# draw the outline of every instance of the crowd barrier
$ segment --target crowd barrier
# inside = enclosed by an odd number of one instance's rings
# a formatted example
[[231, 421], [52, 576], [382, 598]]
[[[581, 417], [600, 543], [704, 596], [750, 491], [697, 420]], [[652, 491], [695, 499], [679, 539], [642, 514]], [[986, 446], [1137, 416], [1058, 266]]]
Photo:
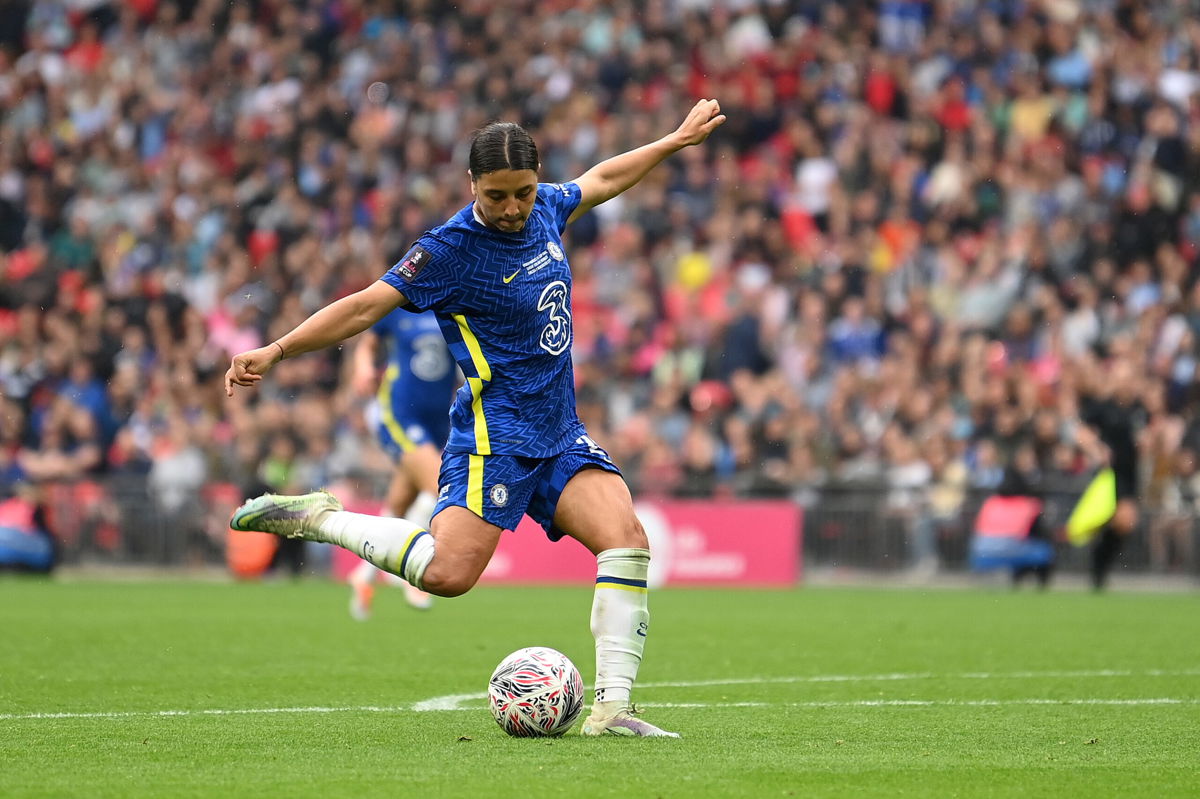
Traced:
[[[966, 571], [973, 522], [988, 492], [967, 492], [955, 508], [935, 511], [922, 499], [901, 503], [885, 488], [864, 486], [806, 490], [796, 499], [675, 500], [639, 497], [638, 510], [656, 552], [652, 579], [659, 585], [789, 585], [801, 581], [804, 569], [823, 568], [896, 572], [931, 564], [944, 573]], [[230, 550], [228, 519], [243, 495], [236, 485], [216, 482], [168, 506], [153, 494], [143, 478], [121, 477], [105, 480], [45, 485], [39, 490], [49, 526], [59, 542], [62, 564], [129, 564], [170, 567], [225, 564]], [[594, 561], [579, 546], [549, 544], [540, 528], [527, 518], [515, 533], [506, 533], [483, 580], [498, 583], [535, 582], [576, 582], [594, 579]], [[1168, 515], [1144, 505], [1142, 521], [1121, 554], [1122, 568], [1127, 572], [1200, 574], [1196, 554], [1200, 547], [1195, 516]], [[1059, 571], [1084, 572], [1087, 566], [1087, 550], [1069, 546], [1061, 529], [1079, 494], [1076, 485], [1044, 490], [1045, 522], [1055, 545]], [[354, 482], [334, 487], [349, 509], [377, 513], [381, 486]], [[350, 566], [345, 552], [314, 551], [309, 559], [309, 570], [340, 575]]]
[[[801, 508], [788, 501], [648, 501], [637, 503], [636, 511], [647, 531], [654, 553], [649, 580], [651, 585], [731, 586], [786, 586], [798, 583], [801, 573]], [[540, 526], [526, 516], [515, 531], [503, 533], [498, 549], [480, 580], [485, 583], [548, 584], [589, 582], [595, 580], [596, 560], [583, 547], [564, 542], [551, 543]], [[357, 558], [343, 550], [336, 550], [333, 559], [334, 576], [344, 576], [357, 562]]]

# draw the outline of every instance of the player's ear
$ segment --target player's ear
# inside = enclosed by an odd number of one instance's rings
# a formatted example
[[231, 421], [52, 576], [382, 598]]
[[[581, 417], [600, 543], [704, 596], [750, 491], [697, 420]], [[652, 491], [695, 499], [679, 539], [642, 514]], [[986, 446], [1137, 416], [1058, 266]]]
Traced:
[[470, 169], [467, 173], [469, 178], [471, 191], [473, 197], [477, 196], [476, 181]]

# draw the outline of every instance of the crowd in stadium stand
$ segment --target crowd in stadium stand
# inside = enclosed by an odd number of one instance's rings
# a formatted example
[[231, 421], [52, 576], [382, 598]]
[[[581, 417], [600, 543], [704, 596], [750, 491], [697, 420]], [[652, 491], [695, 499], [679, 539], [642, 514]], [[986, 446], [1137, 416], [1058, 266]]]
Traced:
[[1081, 398], [1111, 390], [1115, 362], [1130, 364], [1147, 421], [1140, 441], [1146, 497], [1171, 518], [1187, 518], [1200, 498], [1194, 387], [1200, 318], [1200, 20], [1184, 0], [774, 0], [300, 1], [43, 0], [0, 4], [0, 482], [69, 481], [89, 476], [146, 475], [162, 504], [179, 509], [209, 479], [297, 490], [387, 469], [348, 385], [344, 349], [284, 361], [252, 398], [225, 399], [219, 383], [232, 353], [273, 340], [316, 309], [375, 280], [417, 236], [469, 201], [465, 146], [471, 130], [494, 118], [520, 121], [540, 144], [543, 180], [569, 180], [599, 160], [670, 131], [697, 97], [718, 97], [729, 121], [708, 144], [659, 167], [640, 187], [582, 218], [570, 231], [579, 412], [639, 492], [685, 496], [790, 496], [808, 504], [838, 485], [879, 485], [896, 513], [951, 514], [968, 489], [993, 489], [1015, 462], [1049, 480], [1081, 476], [1095, 465], [1077, 416]]

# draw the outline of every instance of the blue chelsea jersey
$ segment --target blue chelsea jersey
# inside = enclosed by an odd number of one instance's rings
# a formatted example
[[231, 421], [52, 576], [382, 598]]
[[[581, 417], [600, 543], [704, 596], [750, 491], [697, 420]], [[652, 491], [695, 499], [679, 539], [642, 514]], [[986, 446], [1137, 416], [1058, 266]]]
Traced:
[[451, 433], [446, 451], [545, 458], [560, 453], [584, 431], [576, 413], [572, 363], [571, 276], [561, 237], [569, 217], [582, 197], [577, 184], [539, 184], [535, 203], [523, 229], [515, 233], [498, 232], [476, 221], [470, 204], [445, 223], [422, 236], [410, 251], [381, 278], [406, 296], [416, 310], [434, 310], [444, 338], [467, 380], [458, 392], [451, 413]]
[[371, 331], [387, 342], [388, 366], [380, 386], [379, 401], [388, 405], [384, 412], [391, 412], [399, 419], [420, 422], [434, 430], [446, 428], [449, 400], [456, 384], [454, 363], [443, 339], [437, 319], [433, 313], [411, 314], [397, 309], [372, 326]]

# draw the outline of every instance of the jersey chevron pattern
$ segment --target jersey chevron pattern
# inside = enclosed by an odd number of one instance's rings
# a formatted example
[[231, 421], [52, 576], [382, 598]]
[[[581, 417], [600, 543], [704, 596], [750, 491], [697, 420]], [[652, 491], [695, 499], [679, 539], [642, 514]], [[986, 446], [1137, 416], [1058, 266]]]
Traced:
[[444, 443], [444, 433], [447, 426], [448, 401], [456, 382], [454, 363], [443, 339], [438, 321], [433, 313], [411, 314], [397, 309], [372, 326], [371, 331], [387, 343], [388, 365], [380, 385], [378, 397], [381, 422], [387, 427], [392, 438], [403, 451], [410, 449], [406, 427], [410, 424], [419, 424], [431, 433], [438, 448]]
[[580, 190], [575, 183], [538, 185], [537, 199], [523, 229], [515, 233], [496, 232], [475, 220], [470, 204], [445, 223], [422, 236], [406, 255], [381, 278], [409, 298], [409, 309], [435, 311], [443, 336], [467, 380], [458, 392], [451, 414], [451, 432], [446, 451], [546, 458], [560, 453], [584, 431], [576, 414], [572, 364], [571, 276], [561, 237], [568, 218], [580, 202]]

